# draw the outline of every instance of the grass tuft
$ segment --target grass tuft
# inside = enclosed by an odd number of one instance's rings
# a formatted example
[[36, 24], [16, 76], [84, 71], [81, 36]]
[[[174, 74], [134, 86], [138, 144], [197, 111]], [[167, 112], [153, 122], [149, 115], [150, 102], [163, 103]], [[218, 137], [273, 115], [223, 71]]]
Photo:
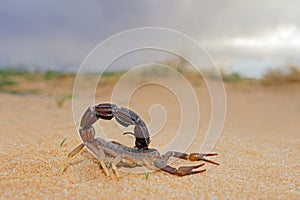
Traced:
[[149, 177], [150, 172], [149, 174], [149, 172], [144, 172], [145, 180], [147, 181]]
[[300, 83], [300, 68], [294, 65], [291, 65], [286, 68], [282, 69], [271, 69], [267, 70], [262, 79], [262, 82], [265, 84], [285, 83]]
[[68, 138], [65, 138], [61, 141], [60, 146], [61, 147], [62, 147], [67, 139]]
[[57, 78], [61, 76], [61, 73], [59, 72], [53, 71], [49, 70], [51, 71], [46, 71], [44, 74], [44, 80], [52, 80]]
[[56, 104], [58, 107], [62, 107], [65, 102], [66, 101], [70, 99], [72, 99], [72, 94], [68, 95], [65, 95], [61, 97], [56, 97], [55, 100]]
[[221, 70], [221, 76], [223, 81], [228, 82], [237, 82], [242, 80], [242, 77], [237, 73], [228, 73], [223, 70]]

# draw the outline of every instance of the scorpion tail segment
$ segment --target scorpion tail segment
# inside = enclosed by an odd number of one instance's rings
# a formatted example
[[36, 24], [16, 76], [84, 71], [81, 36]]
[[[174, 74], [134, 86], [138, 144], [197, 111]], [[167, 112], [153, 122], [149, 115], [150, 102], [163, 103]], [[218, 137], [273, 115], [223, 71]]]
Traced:
[[105, 120], [111, 120], [114, 116], [115, 111], [116, 113], [117, 107], [117, 106], [113, 104], [107, 103], [102, 103], [104, 104], [99, 104], [94, 107], [97, 117]]
[[140, 123], [135, 126], [134, 131], [134, 135], [136, 138], [136, 139], [135, 143], [136, 147], [146, 149], [144, 148], [148, 148], [148, 146], [150, 143], [151, 142], [148, 130], [144, 122], [141, 119]]
[[219, 163], [209, 160], [203, 157], [206, 156], [213, 156], [217, 155], [216, 153], [206, 154], [195, 153], [191, 153], [189, 156], [189, 160], [194, 161], [202, 161], [213, 164], [218, 165], [219, 165]]
[[114, 116], [117, 122], [122, 125], [122, 126], [127, 127], [131, 125], [136, 125], [137, 123], [140, 119], [138, 115], [134, 112], [126, 108], [120, 107], [122, 108], [117, 109], [117, 110]]
[[82, 128], [86, 128], [92, 126], [98, 119], [97, 115], [95, 113], [94, 107], [89, 107], [85, 112], [82, 117], [80, 124], [80, 125]]
[[159, 159], [154, 162], [154, 165], [160, 169], [171, 174], [179, 176], [183, 176], [195, 174], [204, 172], [207, 170], [203, 169], [205, 170], [192, 171], [204, 165], [204, 163], [199, 165], [191, 166], [184, 166], [180, 167], [177, 169], [168, 165], [167, 165], [166, 161]]
[[95, 136], [95, 129], [91, 126], [89, 127], [84, 129], [80, 129], [79, 131], [81, 138], [84, 142], [90, 142], [94, 140]]
[[150, 138], [148, 130], [143, 120], [134, 112], [133, 111], [126, 108], [120, 107], [122, 108], [116, 108], [116, 113], [115, 111], [114, 116], [117, 122], [123, 126], [127, 127], [131, 125], [135, 125], [134, 129], [134, 133], [129, 132], [123, 133], [126, 134], [130, 134], [135, 136], [136, 138], [135, 144], [137, 148], [143, 149], [147, 149], [150, 142]]
[[139, 138], [149, 138], [149, 132], [144, 121], [140, 120], [142, 121], [134, 127], [134, 135]]

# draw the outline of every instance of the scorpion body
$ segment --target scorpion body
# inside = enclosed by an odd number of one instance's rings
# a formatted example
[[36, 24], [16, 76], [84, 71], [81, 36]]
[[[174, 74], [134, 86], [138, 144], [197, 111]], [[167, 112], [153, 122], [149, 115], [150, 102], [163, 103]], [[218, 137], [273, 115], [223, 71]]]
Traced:
[[[214, 156], [218, 154], [214, 153], [194, 153], [188, 154], [175, 151], [168, 151], [166, 154], [162, 155], [156, 149], [148, 148], [150, 141], [149, 133], [144, 121], [133, 111], [123, 107], [119, 108], [115, 104], [104, 103], [91, 107], [90, 107], [84, 112], [80, 124], [79, 134], [83, 142], [69, 153], [62, 169], [62, 173], [68, 168], [70, 158], [78, 154], [85, 146], [92, 152], [99, 162], [106, 175], [109, 176], [109, 175], [106, 163], [108, 157], [112, 159], [107, 163], [110, 164], [118, 179], [119, 175], [117, 168], [118, 165], [122, 164], [128, 167], [145, 166], [153, 169], [159, 169], [174, 175], [183, 176], [205, 172], [205, 169], [199, 170], [195, 170], [204, 165], [204, 163], [192, 166], [182, 166], [177, 169], [167, 164], [167, 161], [172, 157], [193, 161], [202, 161], [218, 165], [216, 162], [206, 159], [205, 156]], [[99, 119], [110, 120], [114, 117], [118, 123], [126, 127], [134, 125], [134, 133], [128, 132], [123, 134], [130, 134], [134, 135], [136, 139], [134, 148], [128, 147], [114, 141], [107, 141], [101, 138], [95, 138], [95, 130], [92, 125]]]
[[[83, 143], [82, 143], [69, 153], [62, 169], [62, 173], [67, 169], [70, 158], [78, 154], [85, 146], [92, 152], [99, 162], [106, 175], [109, 176], [109, 173], [105, 163], [107, 157], [112, 158], [109, 164], [110, 164], [118, 179], [120, 177], [116, 166], [122, 163], [129, 167], [144, 166], [154, 169], [159, 169], [174, 175], [183, 176], [205, 172], [205, 169], [199, 170], [194, 170], [204, 165], [204, 163], [192, 166], [182, 166], [177, 169], [167, 164], [167, 161], [172, 157], [193, 161], [202, 161], [218, 165], [216, 162], [206, 159], [205, 156], [214, 156], [218, 154], [214, 153], [193, 153], [189, 154], [173, 151], [169, 151], [165, 154], [161, 155], [158, 150], [152, 148], [148, 148], [150, 141], [149, 133], [145, 124], [136, 113], [126, 108], [118, 108], [115, 104], [104, 103], [88, 108], [83, 115], [80, 125], [79, 133]], [[95, 138], [95, 130], [92, 125], [100, 118], [106, 120], [111, 120], [113, 117], [123, 126], [135, 125], [134, 133], [124, 133], [133, 135], [136, 137], [135, 148], [128, 147], [114, 141], [107, 141], [101, 138]]]
[[84, 142], [78, 146], [71, 152], [69, 153], [66, 161], [62, 171], [63, 172], [65, 171], [68, 165], [69, 159], [79, 153], [83, 148], [85, 146], [95, 155], [99, 162], [106, 175], [109, 176], [109, 173], [105, 163], [105, 158], [109, 157], [112, 158], [110, 164], [118, 179], [119, 175], [117, 168], [118, 164], [122, 163], [129, 167], [141, 166], [145, 166], [151, 169], [159, 169], [174, 175], [183, 176], [200, 173], [206, 171], [205, 169], [199, 170], [194, 170], [204, 165], [204, 163], [198, 165], [190, 166], [182, 166], [177, 169], [167, 164], [167, 161], [172, 157], [193, 161], [202, 161], [218, 165], [219, 164], [203, 157], [208, 156], [214, 156], [218, 154], [214, 153], [210, 153], [206, 154], [200, 153], [193, 153], [189, 154], [173, 151], [168, 151], [166, 154], [162, 155], [157, 150], [152, 148], [142, 149], [128, 147], [113, 141], [107, 141], [101, 138], [95, 138], [95, 131], [93, 127], [89, 127], [91, 128], [80, 131], [80, 133]]

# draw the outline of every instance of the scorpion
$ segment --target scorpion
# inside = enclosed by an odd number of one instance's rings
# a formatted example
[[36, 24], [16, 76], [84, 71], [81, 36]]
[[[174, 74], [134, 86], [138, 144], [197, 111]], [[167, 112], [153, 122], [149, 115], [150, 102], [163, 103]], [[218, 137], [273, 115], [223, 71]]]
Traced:
[[[99, 162], [106, 176], [110, 176], [106, 162], [107, 158], [111, 158], [110, 163], [109, 163], [118, 180], [120, 177], [117, 166], [122, 165], [129, 167], [145, 166], [151, 169], [159, 169], [174, 175], [183, 176], [201, 173], [206, 171], [205, 169], [199, 170], [194, 170], [204, 166], [204, 163], [198, 165], [188, 166], [180, 166], [178, 169], [167, 164], [167, 162], [171, 157], [194, 161], [202, 161], [216, 165], [220, 165], [213, 161], [206, 159], [205, 156], [216, 156], [216, 153], [192, 153], [188, 154], [175, 151], [169, 151], [162, 156], [157, 149], [147, 147], [150, 141], [148, 131], [144, 122], [131, 110], [124, 108], [118, 109], [118, 107], [113, 104], [106, 103], [104, 104], [100, 104], [94, 107], [89, 107], [83, 116], [80, 125], [79, 133], [83, 142], [80, 144], [69, 153], [62, 169], [62, 173], [66, 170], [69, 164], [69, 160], [80, 152], [85, 147], [92, 152]], [[105, 119], [112, 119], [113, 115], [119, 123], [125, 126], [135, 125], [134, 133], [129, 133], [137, 137], [136, 138], [135, 147], [128, 147], [117, 142], [113, 141], [107, 141], [101, 138], [95, 138], [95, 130], [93, 126], [91, 126], [98, 118]], [[141, 137], [143, 133], [145, 137]]]

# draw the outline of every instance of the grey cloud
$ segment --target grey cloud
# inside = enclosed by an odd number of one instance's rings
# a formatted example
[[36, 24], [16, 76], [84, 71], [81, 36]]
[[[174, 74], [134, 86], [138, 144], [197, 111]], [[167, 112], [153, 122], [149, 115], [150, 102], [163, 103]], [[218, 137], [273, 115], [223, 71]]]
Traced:
[[[266, 0], [262, 1], [255, 0], [251, 1], [226, 0], [222, 1], [189, 0], [143, 1], [124, 1], [120, 0], [110, 1], [102, 1], [90, 0], [84, 1], [74, 0], [70, 1], [48, 0], [43, 1], [35, 0], [20, 1], [12, 0], [8, 1], [0, 0], [0, 66], [16, 65], [21, 63], [25, 65], [50, 66], [64, 66], [72, 63], [78, 67], [89, 51], [100, 42], [112, 35], [127, 29], [146, 26], [156, 26], [169, 28], [181, 31], [200, 41], [214, 41], [214, 44], [206, 43], [208, 49], [219, 59], [230, 60], [231, 56], [227, 55], [228, 49], [217, 42], [225, 38], [240, 36], [256, 36], [283, 24], [294, 24], [300, 27], [300, 19], [298, 10], [300, 2], [295, 0], [279, 1]], [[239, 50], [232, 49], [228, 51], [239, 52]]]

